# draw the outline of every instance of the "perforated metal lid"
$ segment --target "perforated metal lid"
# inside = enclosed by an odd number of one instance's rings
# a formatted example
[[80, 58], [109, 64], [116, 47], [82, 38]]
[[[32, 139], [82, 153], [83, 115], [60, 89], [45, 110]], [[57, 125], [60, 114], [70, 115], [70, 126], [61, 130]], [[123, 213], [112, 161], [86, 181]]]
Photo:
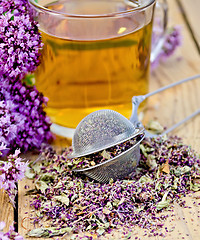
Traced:
[[72, 158], [79, 157], [91, 154], [102, 150], [116, 145], [129, 139], [136, 135], [139, 129], [135, 128], [133, 124], [126, 118], [117, 112], [112, 110], [106, 109], [102, 110], [96, 111], [90, 114], [83, 119], [78, 125], [76, 129], [72, 140], [73, 152], [71, 156]]

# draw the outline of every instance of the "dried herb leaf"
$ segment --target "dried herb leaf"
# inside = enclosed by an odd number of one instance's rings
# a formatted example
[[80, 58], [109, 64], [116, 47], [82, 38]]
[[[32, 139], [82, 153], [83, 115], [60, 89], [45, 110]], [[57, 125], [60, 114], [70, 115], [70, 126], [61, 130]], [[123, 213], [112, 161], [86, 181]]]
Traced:
[[200, 184], [196, 183], [192, 184], [191, 182], [190, 188], [191, 190], [196, 192], [200, 190]]
[[39, 211], [38, 211], [35, 213], [37, 217], [43, 217], [43, 214]]
[[55, 178], [52, 174], [48, 173], [44, 173], [46, 174], [41, 175], [40, 180], [45, 182], [48, 183], [52, 181], [50, 180], [53, 180]]
[[37, 163], [37, 162], [32, 166], [31, 167], [36, 174], [39, 174], [41, 170], [42, 166], [42, 164], [41, 163]]
[[34, 229], [28, 232], [27, 235], [30, 237], [51, 237], [65, 234], [66, 233], [70, 233], [72, 230], [73, 229], [69, 227], [61, 228], [60, 229], [55, 227], [51, 227], [47, 228], [40, 228]]
[[179, 178], [178, 178], [174, 176], [174, 179], [172, 189], [177, 189], [178, 187]]
[[63, 193], [59, 196], [56, 196], [53, 198], [60, 202], [66, 205], [67, 206], [69, 206], [70, 201], [67, 195]]
[[144, 206], [140, 206], [142, 207], [137, 208], [135, 211], [139, 213], [139, 212], [144, 210]]
[[111, 202], [108, 202], [106, 206], [109, 210], [112, 210], [113, 207]]
[[162, 169], [161, 171], [166, 173], [169, 174], [170, 172], [169, 164], [169, 160], [167, 158], [167, 161], [163, 164]]
[[57, 187], [58, 189], [62, 187], [63, 185], [61, 181], [60, 181], [54, 186], [55, 190]]
[[140, 149], [145, 157], [147, 158], [148, 156], [147, 151], [143, 144], [140, 144]]
[[58, 172], [61, 173], [62, 172], [62, 168], [59, 166], [54, 166], [53, 169], [54, 169]]
[[103, 207], [103, 213], [108, 215], [109, 214], [111, 213], [111, 209], [110, 211], [109, 209], [105, 207], [104, 209]]
[[121, 199], [118, 204], [118, 206], [125, 202], [125, 198], [121, 198]]
[[112, 185], [114, 181], [113, 178], [110, 178], [109, 183], [110, 184]]
[[178, 167], [175, 169], [174, 170], [174, 174], [177, 176], [183, 175], [183, 174], [191, 172], [191, 167], [187, 166], [183, 166], [185, 167]]
[[158, 134], [162, 133], [164, 129], [158, 121], [152, 120], [153, 121], [149, 121], [145, 127], [148, 131], [154, 134]]
[[167, 208], [169, 206], [170, 202], [169, 200], [167, 200], [159, 202], [156, 206], [157, 210], [162, 210], [160, 209]]
[[25, 176], [29, 179], [34, 179], [35, 175], [35, 173], [33, 173], [32, 169], [28, 167], [27, 167], [25, 172]]
[[157, 163], [155, 158], [156, 157], [151, 155], [150, 157], [148, 154], [147, 159], [147, 163], [146, 161], [148, 168], [149, 166], [149, 170], [151, 171], [157, 168]]
[[48, 187], [48, 185], [43, 181], [37, 181], [36, 184], [36, 189], [43, 191], [45, 191]]
[[142, 176], [139, 180], [140, 183], [148, 183], [152, 182], [152, 179], [148, 176]]
[[100, 228], [98, 228], [97, 232], [100, 236], [101, 235], [105, 232], [105, 229], [102, 227]]
[[28, 232], [27, 235], [30, 237], [44, 237], [48, 236], [48, 231], [44, 228], [36, 228], [38, 229], [34, 229]]
[[153, 152], [155, 149], [151, 147], [144, 146], [143, 144], [140, 144], [140, 149], [145, 157], [148, 158], [149, 153]]
[[165, 193], [163, 196], [161, 201], [157, 203], [156, 207], [157, 209], [158, 210], [162, 210], [160, 209], [167, 208], [169, 206], [170, 202], [170, 200], [166, 200], [167, 196], [169, 192], [170, 191], [166, 192]]
[[110, 153], [105, 150], [103, 150], [101, 154], [102, 157], [103, 155], [103, 158], [108, 160], [112, 158], [111, 157]]

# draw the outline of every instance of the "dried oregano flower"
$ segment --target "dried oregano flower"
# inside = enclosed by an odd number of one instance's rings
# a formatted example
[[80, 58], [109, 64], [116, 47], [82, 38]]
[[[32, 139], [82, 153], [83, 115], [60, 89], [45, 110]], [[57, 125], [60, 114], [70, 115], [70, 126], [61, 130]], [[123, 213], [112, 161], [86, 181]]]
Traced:
[[74, 158], [68, 161], [68, 165], [69, 169], [74, 169], [91, 167], [97, 165], [113, 158], [119, 155], [135, 145], [137, 141], [137, 137], [135, 137], [131, 139], [119, 144], [104, 150], [78, 158]]
[[172, 210], [172, 203], [176, 200], [182, 207], [185, 203], [181, 198], [191, 191], [196, 191], [200, 190], [200, 185], [197, 180], [200, 179], [200, 160], [193, 150], [188, 146], [184, 145], [181, 140], [177, 136], [152, 139], [144, 139], [141, 145], [141, 159], [139, 165], [135, 171], [126, 179], [106, 184], [101, 184], [83, 176], [73, 174], [68, 168], [68, 162], [67, 155], [72, 152], [71, 148], [64, 150], [61, 154], [57, 154], [52, 148], [44, 148], [39, 159], [42, 160], [32, 164], [27, 172], [28, 177], [34, 179], [35, 184], [35, 188], [27, 193], [30, 194], [34, 193], [31, 205], [36, 213], [36, 216], [32, 218], [33, 223], [38, 223], [40, 227], [28, 232], [28, 235], [38, 237], [50, 237], [67, 233], [89, 232], [96, 235], [100, 240], [100, 234], [109, 233], [113, 229], [120, 227], [130, 229], [136, 225], [143, 228], [148, 229], [150, 235], [154, 236], [159, 235], [163, 236], [162, 232], [158, 231], [164, 224], [165, 219], [169, 216], [169, 213], [163, 210], [168, 209]]

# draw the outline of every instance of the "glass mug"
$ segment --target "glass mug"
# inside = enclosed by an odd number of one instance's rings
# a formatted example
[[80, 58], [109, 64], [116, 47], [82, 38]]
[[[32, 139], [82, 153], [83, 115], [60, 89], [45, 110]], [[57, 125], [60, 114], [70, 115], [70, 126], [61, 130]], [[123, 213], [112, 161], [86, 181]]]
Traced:
[[[59, 135], [72, 138], [74, 130], [83, 117], [96, 110], [103, 109], [111, 109], [116, 111], [128, 118], [131, 116], [132, 108], [131, 100], [134, 95], [145, 95], [148, 91], [151, 45], [152, 28], [155, 4], [156, 0], [64, 0], [29, 0], [35, 14], [36, 19], [39, 23], [39, 27], [44, 45], [41, 56], [41, 63], [35, 73], [36, 83], [37, 89], [43, 93], [49, 100], [46, 111], [52, 122], [52, 131]], [[162, 35], [156, 45], [162, 44]], [[155, 58], [156, 52], [156, 47], [152, 57]], [[163, 14], [166, 18], [166, 9]]]

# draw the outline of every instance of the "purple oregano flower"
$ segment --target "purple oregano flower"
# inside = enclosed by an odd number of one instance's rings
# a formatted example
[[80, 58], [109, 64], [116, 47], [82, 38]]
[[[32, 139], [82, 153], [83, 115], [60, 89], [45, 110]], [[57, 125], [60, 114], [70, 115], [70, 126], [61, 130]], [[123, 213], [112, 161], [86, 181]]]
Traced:
[[45, 112], [44, 111], [44, 105], [46, 104], [47, 100], [42, 94], [37, 91], [35, 87], [30, 87], [20, 82], [26, 75], [26, 74], [34, 71], [39, 63], [39, 51], [42, 46], [40, 34], [39, 35], [37, 24], [29, 13], [28, 0], [1, 0], [0, 9], [0, 144], [3, 143], [11, 150], [18, 148], [20, 148], [22, 152], [36, 148], [39, 148], [42, 142], [47, 142], [53, 136], [50, 132], [50, 121]]
[[42, 94], [38, 92], [36, 88], [27, 86], [19, 81], [10, 80], [0, 77], [0, 144], [3, 143], [9, 148], [12, 149], [20, 148], [22, 152], [35, 149], [40, 147], [43, 142], [48, 142], [52, 137], [50, 130], [50, 119], [46, 115], [44, 111], [44, 106], [48, 100]]
[[[7, 160], [1, 161], [0, 162], [0, 189], [5, 189], [8, 194], [11, 203], [15, 206], [15, 198], [17, 191], [16, 183], [24, 178], [26, 169], [28, 165], [28, 162], [24, 162], [18, 155], [20, 154], [20, 150], [18, 149], [16, 150], [15, 150], [14, 154], [7, 156]], [[6, 149], [5, 145], [1, 145], [0, 148], [0, 157], [2, 154], [2, 150], [4, 150]]]
[[27, 0], [1, 0], [0, 13], [0, 76], [4, 75], [6, 77], [22, 80], [27, 73], [34, 71], [39, 64], [39, 58], [40, 54], [39, 51], [42, 47], [41, 38], [40, 34], [38, 30], [38, 26], [29, 13], [29, 8]]
[[[182, 39], [181, 30], [179, 26], [175, 26], [168, 30], [167, 34], [165, 36], [164, 43], [157, 57], [154, 62], [151, 63], [151, 66], [153, 70], [159, 65], [159, 63], [166, 61], [170, 56], [174, 54], [175, 50], [181, 45], [182, 41]], [[154, 27], [153, 32], [152, 42], [152, 46], [154, 46], [156, 44], [157, 40], [157, 33], [159, 33], [159, 27]]]
[[0, 240], [23, 240], [25, 239], [16, 232], [15, 231], [13, 226], [11, 226], [9, 227], [9, 231], [7, 232], [3, 232], [3, 228], [4, 229], [6, 225], [5, 222], [0, 222]]

